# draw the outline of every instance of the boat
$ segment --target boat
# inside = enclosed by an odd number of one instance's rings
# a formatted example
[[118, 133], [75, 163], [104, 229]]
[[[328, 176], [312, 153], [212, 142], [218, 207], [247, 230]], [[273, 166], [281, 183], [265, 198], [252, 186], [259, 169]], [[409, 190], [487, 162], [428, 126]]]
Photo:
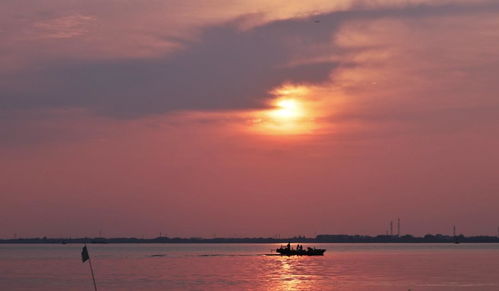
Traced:
[[303, 246], [299, 245], [298, 244], [296, 248], [291, 248], [291, 246], [289, 242], [286, 247], [281, 246], [280, 248], [276, 249], [276, 252], [281, 255], [290, 256], [323, 256], [325, 251], [327, 250], [324, 249], [320, 249], [308, 247], [304, 250]]

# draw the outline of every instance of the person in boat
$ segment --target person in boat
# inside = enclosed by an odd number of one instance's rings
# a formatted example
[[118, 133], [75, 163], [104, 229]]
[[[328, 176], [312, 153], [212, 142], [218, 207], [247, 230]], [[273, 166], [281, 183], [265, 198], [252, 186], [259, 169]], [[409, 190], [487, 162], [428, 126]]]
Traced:
[[286, 247], [287, 250], [290, 250], [291, 249], [291, 245], [289, 241]]

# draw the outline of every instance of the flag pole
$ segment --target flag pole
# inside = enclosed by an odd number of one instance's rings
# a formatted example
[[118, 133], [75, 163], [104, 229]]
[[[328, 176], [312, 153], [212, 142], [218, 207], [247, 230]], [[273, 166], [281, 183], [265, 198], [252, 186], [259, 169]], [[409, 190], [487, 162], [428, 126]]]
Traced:
[[[96, 281], [95, 280], [94, 273], [92, 265], [90, 255], [88, 258], [91, 274], [93, 282], [94, 288], [95, 291], [97, 291]], [[85, 243], [85, 248], [86, 246], [86, 241]]]

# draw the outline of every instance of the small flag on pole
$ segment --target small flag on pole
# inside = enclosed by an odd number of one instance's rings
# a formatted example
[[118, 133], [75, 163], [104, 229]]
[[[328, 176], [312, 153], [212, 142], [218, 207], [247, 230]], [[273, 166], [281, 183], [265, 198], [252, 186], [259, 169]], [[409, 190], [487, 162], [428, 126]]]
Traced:
[[94, 274], [92, 264], [88, 251], [86, 244], [86, 242], [82, 249], [81, 254], [81, 259], [84, 264], [88, 259], [92, 278], [94, 287], [94, 290], [97, 291], [97, 288]]
[[82, 250], [81, 255], [82, 262], [87, 262], [85, 261], [89, 260], [89, 256], [88, 251], [86, 245], [85, 245]]

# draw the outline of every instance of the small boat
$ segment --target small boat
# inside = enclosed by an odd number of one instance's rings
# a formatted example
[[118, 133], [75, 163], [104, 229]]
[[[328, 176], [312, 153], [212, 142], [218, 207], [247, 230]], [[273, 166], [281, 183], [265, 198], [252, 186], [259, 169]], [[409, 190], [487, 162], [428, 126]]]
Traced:
[[307, 249], [303, 249], [303, 246], [298, 245], [295, 249], [291, 248], [290, 242], [286, 247], [281, 246], [280, 248], [276, 249], [276, 252], [280, 254], [280, 255], [291, 256], [323, 256], [325, 251], [327, 250], [324, 249], [320, 249], [308, 247]]

